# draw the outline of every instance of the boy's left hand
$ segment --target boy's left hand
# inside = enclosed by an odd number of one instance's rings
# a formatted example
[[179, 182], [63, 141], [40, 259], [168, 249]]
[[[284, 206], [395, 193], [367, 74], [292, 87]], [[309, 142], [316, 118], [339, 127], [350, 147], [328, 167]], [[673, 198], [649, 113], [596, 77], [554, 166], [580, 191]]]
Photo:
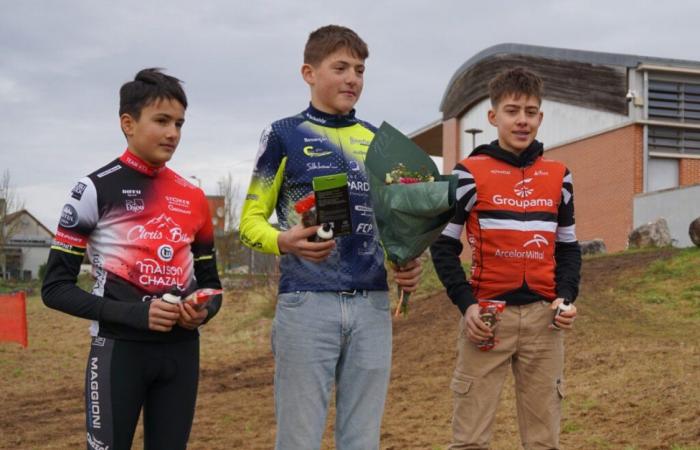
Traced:
[[[562, 311], [559, 315], [555, 316], [554, 320], [557, 326], [561, 329], [567, 330], [571, 330], [577, 314], [576, 306], [572, 302], [570, 311]], [[551, 309], [556, 310], [557, 308], [564, 300], [563, 298], [558, 298], [553, 301], [551, 305]], [[548, 327], [551, 329], [556, 329], [552, 324]]]
[[422, 270], [422, 262], [417, 258], [407, 263], [403, 268], [393, 267], [395, 281], [404, 292], [414, 292], [418, 287]]
[[180, 311], [180, 316], [177, 321], [177, 324], [181, 327], [186, 329], [193, 330], [199, 327], [209, 314], [207, 308], [203, 308], [200, 310], [195, 309], [194, 307], [186, 302], [178, 304]]

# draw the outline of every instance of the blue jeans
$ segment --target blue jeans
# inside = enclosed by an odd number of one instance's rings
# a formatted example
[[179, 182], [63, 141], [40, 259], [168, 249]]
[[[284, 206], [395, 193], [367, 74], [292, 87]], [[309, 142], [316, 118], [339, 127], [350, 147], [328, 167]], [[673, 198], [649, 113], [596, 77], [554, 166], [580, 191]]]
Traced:
[[336, 413], [335, 438], [337, 450], [370, 450], [379, 448], [380, 428], [390, 373], [392, 328], [387, 291], [358, 291], [354, 293], [332, 292], [304, 292], [284, 293], [279, 295], [272, 333], [272, 345], [275, 358], [275, 408], [277, 424], [276, 450], [319, 450], [325, 426], [330, 396], [334, 382], [336, 387]]

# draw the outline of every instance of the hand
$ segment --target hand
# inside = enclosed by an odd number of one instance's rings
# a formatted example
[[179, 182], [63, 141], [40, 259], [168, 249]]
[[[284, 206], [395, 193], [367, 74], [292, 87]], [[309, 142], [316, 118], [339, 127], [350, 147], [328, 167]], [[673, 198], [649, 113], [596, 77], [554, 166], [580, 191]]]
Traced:
[[[555, 316], [554, 320], [558, 328], [565, 330], [571, 330], [577, 314], [577, 310], [575, 304], [570, 304], [571, 308], [569, 311], [563, 311], [560, 315]], [[559, 304], [560, 304], [565, 300], [562, 298], [557, 298], [552, 302], [551, 309], [556, 310]], [[551, 329], [556, 329], [552, 324], [548, 327]]]
[[178, 305], [168, 303], [159, 298], [150, 302], [148, 316], [148, 326], [150, 330], [164, 332], [169, 332], [178, 320], [180, 314]]
[[205, 306], [198, 310], [189, 303], [185, 302], [178, 304], [180, 312], [179, 318], [177, 319], [177, 323], [180, 327], [191, 330], [197, 329], [208, 316], [208, 311]]
[[278, 236], [278, 246], [281, 253], [290, 253], [313, 262], [321, 262], [328, 257], [336, 245], [334, 240], [319, 242], [309, 242], [308, 238], [315, 235], [319, 226], [304, 227], [299, 223], [288, 230], [281, 232]]
[[397, 267], [393, 267], [395, 280], [402, 290], [406, 292], [413, 292], [417, 290], [422, 271], [422, 262], [417, 258], [408, 262], [406, 266], [399, 268]]
[[474, 343], [478, 343], [489, 339], [494, 336], [493, 331], [488, 325], [481, 320], [479, 310], [480, 309], [478, 304], [471, 304], [468, 308], [465, 314], [467, 336], [470, 341]]

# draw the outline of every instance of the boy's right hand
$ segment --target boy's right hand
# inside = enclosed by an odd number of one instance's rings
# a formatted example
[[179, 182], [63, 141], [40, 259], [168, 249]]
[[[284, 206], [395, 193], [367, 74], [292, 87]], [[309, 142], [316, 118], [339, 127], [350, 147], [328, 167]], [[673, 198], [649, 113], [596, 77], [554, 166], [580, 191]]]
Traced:
[[493, 332], [489, 326], [481, 320], [479, 310], [479, 304], [471, 304], [468, 308], [465, 314], [467, 336], [470, 341], [474, 343], [479, 343], [489, 339], [494, 336]]
[[308, 238], [315, 235], [317, 230], [320, 226], [303, 227], [300, 223], [287, 230], [282, 232], [278, 236], [278, 246], [281, 253], [290, 253], [313, 262], [320, 262], [328, 257], [336, 245], [334, 240], [319, 242], [309, 242]]
[[159, 298], [150, 302], [149, 306], [148, 321], [149, 330], [164, 332], [169, 332], [177, 321], [180, 315], [180, 311], [177, 305], [168, 303]]

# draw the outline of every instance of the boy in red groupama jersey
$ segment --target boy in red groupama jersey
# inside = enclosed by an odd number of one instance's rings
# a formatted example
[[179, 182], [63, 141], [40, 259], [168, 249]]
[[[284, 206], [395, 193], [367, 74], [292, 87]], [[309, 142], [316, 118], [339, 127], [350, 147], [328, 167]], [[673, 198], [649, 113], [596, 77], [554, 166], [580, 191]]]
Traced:
[[[575, 231], [572, 175], [563, 164], [543, 157], [543, 145], [535, 139], [543, 117], [541, 109], [542, 81], [538, 76], [524, 68], [513, 68], [495, 77], [489, 86], [491, 105], [487, 120], [498, 129], [498, 140], [476, 148], [469, 157], [459, 162], [452, 172], [459, 177], [456, 215], [430, 249], [435, 268], [451, 299], [462, 312], [457, 362], [450, 388], [454, 391], [453, 442], [449, 449], [487, 449], [491, 438], [493, 421], [507, 371], [511, 367], [515, 378], [517, 409], [522, 444], [525, 449], [558, 449], [563, 388], [563, 334], [559, 329], [571, 329], [576, 315], [575, 300], [580, 279], [581, 254]], [[506, 304], [495, 334], [495, 346], [483, 344], [493, 341], [495, 331], [481, 319], [479, 302], [502, 300]], [[467, 240], [472, 250], [471, 278], [467, 281], [459, 259], [462, 249], [461, 236], [465, 227]], [[559, 315], [554, 313], [563, 303], [571, 306]]]
[[[211, 218], [204, 192], [165, 166], [179, 144], [187, 101], [179, 80], [154, 69], [144, 69], [120, 89], [120, 123], [127, 142], [127, 149], [121, 156], [77, 182], [64, 205], [48, 261], [41, 295], [47, 306], [75, 316], [92, 320], [92, 342], [86, 370], [85, 398], [86, 400], [87, 449], [130, 449], [139, 415], [143, 406], [145, 448], [152, 450], [185, 450], [194, 414], [199, 370], [199, 327], [217, 313], [221, 303], [220, 294], [201, 309], [186, 303], [167, 303], [161, 298], [166, 294], [187, 295], [200, 288], [221, 288], [216, 266]], [[81, 290], [75, 283], [86, 252], [92, 267], [95, 283], [91, 293]]]

